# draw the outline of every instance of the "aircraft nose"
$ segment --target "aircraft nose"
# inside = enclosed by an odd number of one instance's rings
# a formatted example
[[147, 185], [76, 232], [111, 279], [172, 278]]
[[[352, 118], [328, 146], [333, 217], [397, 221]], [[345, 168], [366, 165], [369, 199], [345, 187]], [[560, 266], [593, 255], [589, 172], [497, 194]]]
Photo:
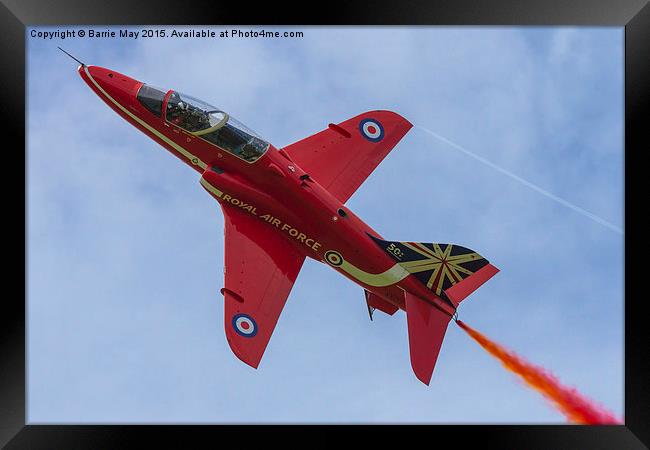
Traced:
[[139, 81], [113, 70], [97, 66], [86, 66], [80, 65], [78, 70], [83, 79], [101, 96], [108, 95], [122, 104], [126, 103], [135, 98], [139, 89], [143, 83]]

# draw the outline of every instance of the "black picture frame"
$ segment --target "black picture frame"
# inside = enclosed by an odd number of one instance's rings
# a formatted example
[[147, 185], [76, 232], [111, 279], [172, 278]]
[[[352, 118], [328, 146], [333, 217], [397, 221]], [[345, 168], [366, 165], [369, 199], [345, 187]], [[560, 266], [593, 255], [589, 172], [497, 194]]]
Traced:
[[[634, 196], [642, 193], [639, 174], [644, 168], [639, 159], [649, 148], [647, 126], [650, 78], [650, 5], [644, 0], [599, 0], [518, 2], [514, 0], [421, 2], [405, 1], [328, 2], [316, 4], [261, 2], [242, 4], [215, 1], [173, 2], [168, 0], [131, 2], [124, 0], [70, 0], [51, 2], [3, 0], [0, 6], [0, 48], [2, 64], [2, 132], [13, 140], [4, 142], [4, 148], [26, 148], [25, 119], [25, 30], [27, 26], [85, 24], [245, 24], [452, 25], [577, 25], [625, 27], [625, 349], [625, 425], [611, 426], [537, 425], [506, 426], [470, 425], [394, 426], [221, 426], [118, 425], [114, 426], [26, 425], [25, 352], [26, 249], [29, 244], [26, 240], [26, 160], [15, 162], [17, 152], [5, 152], [3, 182], [5, 186], [4, 224], [6, 229], [5, 240], [10, 243], [19, 242], [14, 236], [23, 236], [24, 247], [15, 251], [24, 258], [5, 258], [5, 276], [16, 284], [20, 278], [17, 272], [23, 269], [23, 297], [5, 289], [1, 307], [0, 410], [0, 444], [9, 448], [124, 448], [145, 441], [148, 447], [160, 445], [186, 448], [198, 439], [217, 444], [226, 438], [242, 439], [259, 438], [261, 442], [286, 436], [338, 446], [342, 437], [363, 433], [380, 441], [390, 434], [403, 433], [409, 437], [402, 445], [457, 443], [498, 448], [531, 449], [642, 449], [650, 445], [650, 417], [648, 332], [644, 325], [644, 295], [635, 295], [643, 275], [640, 266], [632, 263], [641, 252], [643, 218], [634, 221]], [[24, 195], [19, 197], [17, 184], [25, 187]], [[22, 210], [25, 223], [19, 219]], [[15, 208], [7, 207], [15, 200]]]

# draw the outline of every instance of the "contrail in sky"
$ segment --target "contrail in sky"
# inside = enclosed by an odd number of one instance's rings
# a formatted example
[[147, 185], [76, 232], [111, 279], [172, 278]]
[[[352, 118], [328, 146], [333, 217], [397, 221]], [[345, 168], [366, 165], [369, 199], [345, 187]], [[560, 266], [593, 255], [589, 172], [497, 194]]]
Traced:
[[418, 126], [418, 128], [444, 142], [454, 148], [466, 154], [488, 166], [513, 179], [541, 194], [573, 210], [621, 235], [625, 234], [621, 228], [594, 214], [578, 206], [555, 195], [532, 183], [495, 164], [488, 160], [482, 157], [422, 126]]

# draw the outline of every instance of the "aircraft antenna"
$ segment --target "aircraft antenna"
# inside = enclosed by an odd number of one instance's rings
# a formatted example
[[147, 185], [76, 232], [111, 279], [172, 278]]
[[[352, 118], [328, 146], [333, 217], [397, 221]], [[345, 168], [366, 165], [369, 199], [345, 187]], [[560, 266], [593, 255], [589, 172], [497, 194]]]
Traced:
[[56, 47], [58, 48], [67, 55], [76, 61], [84, 67], [86, 66], [85, 64], [69, 53], [60, 47]]

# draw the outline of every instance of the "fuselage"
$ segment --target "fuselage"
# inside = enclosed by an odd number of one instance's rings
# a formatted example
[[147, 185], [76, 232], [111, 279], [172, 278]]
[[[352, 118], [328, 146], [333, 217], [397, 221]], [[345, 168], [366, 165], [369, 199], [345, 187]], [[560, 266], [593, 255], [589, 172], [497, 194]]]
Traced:
[[[171, 90], [164, 91], [151, 88], [139, 81], [105, 68], [81, 65], [78, 70], [84, 80], [103, 101], [122, 117], [200, 174], [202, 186], [224, 207], [236, 208], [255, 217], [285, 237], [288, 243], [309, 257], [325, 263], [364, 288], [404, 310], [404, 290], [434, 305], [449, 315], [454, 315], [455, 309], [413, 277], [406, 274], [385, 251], [374, 242], [370, 235], [382, 237], [351, 211], [300, 167], [283, 151], [257, 137], [252, 138], [253, 146], [238, 146], [234, 153], [232, 140], [251, 131], [231, 124], [232, 138], [214, 138], [210, 130], [217, 130], [232, 122], [227, 114], [217, 109], [209, 111], [210, 120], [205, 131], [196, 131], [185, 122], [179, 122], [177, 111], [187, 111], [187, 104], [197, 100]], [[152, 91], [150, 98], [142, 95], [145, 88]]]

